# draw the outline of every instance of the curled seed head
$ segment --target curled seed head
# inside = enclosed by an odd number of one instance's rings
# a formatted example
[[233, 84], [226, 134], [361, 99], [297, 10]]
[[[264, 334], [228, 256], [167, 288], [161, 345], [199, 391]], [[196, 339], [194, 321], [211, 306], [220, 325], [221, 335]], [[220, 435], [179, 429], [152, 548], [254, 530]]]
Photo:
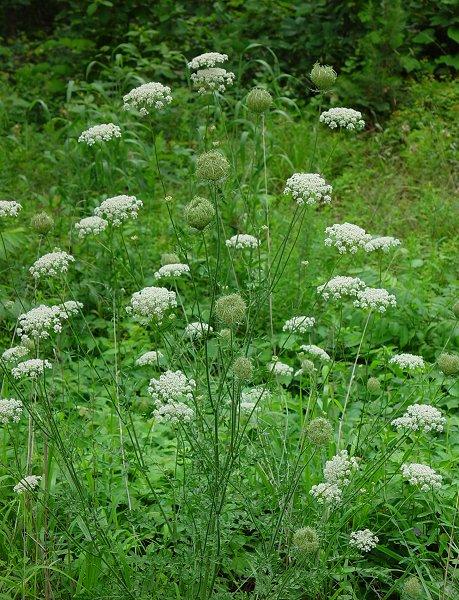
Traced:
[[414, 576], [409, 576], [405, 581], [402, 587], [402, 598], [405, 600], [415, 600], [420, 599], [425, 597], [423, 587], [418, 577]]
[[459, 373], [459, 356], [447, 353], [443, 353], [438, 357], [437, 362], [440, 370], [444, 375], [449, 376]]
[[51, 216], [45, 212], [41, 212], [34, 215], [31, 220], [31, 225], [35, 230], [35, 231], [41, 235], [46, 235], [52, 229], [54, 225], [54, 221]]
[[370, 394], [374, 394], [375, 395], [380, 393], [381, 391], [381, 387], [380, 383], [378, 379], [374, 377], [370, 377], [367, 381], [367, 389]]
[[185, 208], [185, 219], [190, 227], [196, 230], [201, 231], [209, 225], [215, 217], [215, 210], [211, 202], [205, 198], [195, 196]]
[[307, 424], [306, 429], [306, 436], [313, 445], [320, 446], [324, 446], [328, 445], [331, 441], [333, 437], [333, 428], [331, 424], [327, 419], [322, 417], [319, 417], [312, 420]]
[[337, 75], [332, 66], [324, 65], [320, 65], [319, 63], [315, 63], [310, 73], [310, 78], [318, 90], [322, 91], [326, 91], [330, 89], [333, 85], [337, 77]]
[[251, 381], [253, 374], [253, 365], [252, 360], [248, 357], [243, 356], [239, 356], [234, 360], [233, 367], [233, 374], [239, 379], [247, 381]]
[[247, 106], [249, 110], [255, 113], [260, 114], [268, 110], [272, 104], [273, 100], [271, 95], [268, 91], [261, 88], [256, 87], [251, 90], [247, 96]]
[[212, 150], [199, 155], [196, 161], [196, 174], [197, 178], [206, 181], [216, 182], [222, 180], [228, 175], [230, 166], [225, 156], [220, 151]]
[[320, 545], [320, 539], [319, 535], [316, 530], [310, 527], [303, 527], [294, 532], [292, 539], [292, 543], [295, 549], [305, 554], [313, 554], [319, 549]]
[[233, 293], [219, 298], [216, 302], [215, 307], [215, 313], [220, 320], [228, 325], [234, 325], [243, 322], [245, 319], [247, 306], [242, 297], [238, 293]]

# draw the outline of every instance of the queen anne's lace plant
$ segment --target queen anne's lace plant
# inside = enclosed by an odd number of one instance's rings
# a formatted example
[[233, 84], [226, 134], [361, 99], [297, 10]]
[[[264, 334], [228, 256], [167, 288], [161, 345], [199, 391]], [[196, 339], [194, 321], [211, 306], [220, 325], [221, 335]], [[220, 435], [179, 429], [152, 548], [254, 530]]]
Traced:
[[270, 391], [262, 387], [254, 387], [249, 389], [243, 390], [241, 393], [241, 403], [249, 403], [256, 404], [263, 401], [267, 401], [270, 397]]
[[121, 137], [121, 132], [120, 127], [111, 123], [106, 124], [101, 124], [94, 126], [83, 132], [81, 134], [78, 139], [78, 142], [82, 142], [87, 144], [89, 146], [102, 142], [109, 141], [114, 138], [118, 138]]
[[298, 205], [313, 205], [319, 202], [327, 204], [331, 202], [332, 186], [326, 183], [324, 179], [319, 174], [313, 173], [294, 173], [287, 181], [283, 192], [285, 195], [290, 194]]
[[300, 348], [303, 352], [314, 357], [316, 357], [325, 362], [330, 361], [330, 357], [328, 353], [321, 348], [315, 345], [302, 345]]
[[26, 492], [31, 492], [35, 490], [39, 486], [42, 476], [28, 475], [19, 481], [13, 488], [14, 492], [18, 494], [22, 494]]
[[68, 301], [62, 304], [51, 306], [41, 305], [32, 309], [26, 313], [21, 314], [18, 319], [18, 325], [17, 332], [24, 344], [31, 339], [47, 339], [52, 331], [58, 333], [62, 331], [62, 322], [66, 320], [71, 316], [75, 315], [83, 306], [80, 302]]
[[323, 112], [320, 116], [320, 122], [328, 125], [332, 130], [338, 127], [346, 129], [350, 131], [354, 130], [359, 131], [364, 128], [365, 124], [361, 112], [349, 108], [335, 107]]
[[368, 529], [363, 530], [359, 530], [351, 533], [350, 538], [349, 544], [354, 547], [363, 552], [369, 552], [379, 543], [379, 538]]
[[67, 272], [69, 264], [75, 260], [73, 256], [57, 248], [52, 252], [44, 255], [35, 261], [35, 263], [31, 266], [29, 270], [33, 277], [37, 279], [44, 276], [49, 277], [54, 277]]
[[185, 329], [185, 335], [193, 339], [198, 339], [203, 337], [208, 334], [213, 332], [213, 328], [206, 323], [202, 322], [192, 322], [187, 325]]
[[193, 420], [195, 414], [193, 409], [181, 402], [173, 402], [171, 403], [163, 404], [153, 411], [153, 416], [159, 421], [169, 422], [173, 424], [183, 423], [187, 423]]
[[324, 504], [332, 506], [336, 506], [340, 504], [342, 499], [342, 490], [338, 485], [334, 483], [325, 482], [312, 486], [310, 493], [316, 500], [320, 504]]
[[396, 299], [394, 295], [389, 293], [387, 290], [380, 288], [372, 288], [368, 287], [358, 291], [354, 302], [354, 306], [365, 309], [374, 310], [378, 312], [384, 313], [388, 307], [396, 307]]
[[402, 353], [393, 356], [389, 361], [389, 363], [398, 366], [401, 370], [414, 371], [423, 369], [425, 365], [423, 358], [419, 356], [408, 353]]
[[78, 232], [79, 237], [82, 238], [86, 237], [88, 235], [97, 235], [101, 233], [105, 230], [108, 225], [108, 221], [98, 216], [91, 216], [81, 219], [77, 224], [76, 222], [75, 228]]
[[211, 68], [218, 64], [222, 64], [228, 60], [228, 55], [216, 52], [208, 52], [200, 55], [192, 59], [188, 64], [188, 68], [195, 70], [205, 68]]
[[369, 241], [371, 236], [365, 232], [363, 228], [351, 223], [345, 223], [341, 224], [335, 224], [326, 228], [325, 232], [328, 237], [326, 238], [324, 242], [326, 246], [335, 246], [341, 255], [348, 252], [354, 254], [360, 249], [365, 247], [365, 244]]
[[5, 425], [11, 422], [16, 423], [19, 421], [23, 411], [23, 403], [19, 400], [13, 398], [8, 399], [0, 399], [0, 423]]
[[148, 365], [157, 366], [159, 360], [163, 358], [163, 354], [158, 351], [148, 351], [140, 356], [136, 361], [136, 365], [140, 366], [144, 366]]
[[138, 215], [138, 211], [143, 205], [142, 201], [137, 199], [135, 196], [120, 195], [104, 200], [99, 207], [94, 208], [94, 215], [103, 218], [103, 217], [114, 226], [117, 227], [126, 220], [131, 219], [136, 219]]
[[315, 323], [314, 317], [304, 316], [296, 316], [286, 321], [283, 327], [283, 332], [289, 332], [298, 334], [302, 334], [313, 327]]
[[226, 246], [230, 248], [240, 249], [251, 248], [253, 249], [259, 246], [260, 242], [257, 238], [251, 235], [247, 234], [238, 234], [231, 237], [230, 239], [226, 240]]
[[22, 208], [22, 205], [15, 201], [0, 200], [0, 218], [11, 217], [16, 217], [19, 213]]
[[233, 84], [235, 77], [234, 73], [225, 70], [224, 68], [217, 67], [208, 68], [199, 70], [195, 73], [191, 74], [191, 79], [199, 94], [203, 94], [210, 91], [218, 91], [223, 93], [227, 87]]
[[400, 245], [401, 243], [399, 239], [389, 236], [382, 236], [378, 237], [375, 237], [371, 239], [365, 244], [364, 248], [366, 252], [381, 251], [387, 253], [391, 249], [396, 247]]
[[21, 379], [27, 377], [31, 379], [35, 379], [43, 375], [46, 369], [51, 369], [52, 367], [51, 363], [47, 360], [37, 359], [39, 358], [34, 358], [22, 362], [12, 369], [11, 373], [15, 379]]
[[347, 450], [342, 450], [331, 459], [326, 461], [323, 472], [325, 481], [329, 483], [334, 483], [341, 487], [345, 486], [349, 484], [352, 473], [358, 469], [358, 464], [357, 459], [353, 457], [349, 457]]
[[432, 431], [441, 432], [443, 431], [446, 420], [438, 409], [430, 405], [414, 404], [409, 406], [403, 416], [393, 420], [392, 425], [399, 429], [408, 429], [414, 431], [422, 431], [427, 433]]
[[337, 276], [317, 288], [317, 293], [322, 296], [324, 300], [334, 299], [335, 300], [348, 297], [355, 297], [359, 291], [366, 287], [365, 283], [357, 277], [341, 276]]
[[192, 400], [194, 391], [196, 386], [195, 380], [187, 378], [185, 374], [179, 370], [175, 371], [168, 370], [157, 378], [151, 379], [149, 384], [148, 391], [157, 405], [176, 402], [184, 400]]
[[427, 465], [416, 463], [412, 463], [406, 464], [405, 462], [401, 467], [402, 476], [412, 485], [419, 487], [422, 492], [426, 492], [432, 489], [440, 489], [442, 481], [442, 476], [436, 473], [436, 471]]
[[124, 110], [137, 109], [142, 116], [148, 115], [151, 109], [161, 110], [172, 101], [171, 91], [170, 87], [164, 85], [158, 82], [149, 82], [135, 88], [123, 97], [124, 106]]
[[277, 376], [292, 376], [294, 369], [290, 366], [278, 360], [273, 360], [268, 366], [270, 372]]
[[162, 266], [154, 275], [157, 280], [165, 278], [174, 278], [179, 277], [182, 275], [190, 273], [190, 269], [188, 265], [180, 263], [174, 264], [167, 264]]
[[19, 345], [21, 346], [16, 346], [8, 349], [3, 352], [2, 356], [2, 360], [8, 363], [12, 363], [16, 362], [25, 356], [29, 355], [29, 349], [25, 346]]
[[126, 309], [127, 313], [132, 315], [138, 321], [145, 324], [154, 319], [160, 324], [166, 311], [177, 306], [175, 292], [162, 287], [146, 287], [132, 295], [130, 304]]

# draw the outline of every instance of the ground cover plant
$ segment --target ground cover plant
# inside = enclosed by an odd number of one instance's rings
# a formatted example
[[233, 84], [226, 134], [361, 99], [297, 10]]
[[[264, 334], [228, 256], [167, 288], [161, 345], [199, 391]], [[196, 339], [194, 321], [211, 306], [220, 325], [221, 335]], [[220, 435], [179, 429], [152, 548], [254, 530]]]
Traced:
[[410, 100], [382, 132], [374, 131], [361, 111], [332, 104], [336, 74], [330, 66], [312, 65], [308, 83], [315, 96], [309, 108], [282, 94], [278, 80], [244, 91], [230, 69], [233, 57], [213, 52], [188, 58], [181, 88], [135, 79], [86, 85], [69, 91], [66, 105], [40, 130], [3, 112], [4, 148], [2, 179], [5, 200], [0, 201], [2, 278], [1, 516], [1, 594], [6, 598], [203, 598], [271, 599], [454, 598], [458, 597], [457, 356], [457, 297], [455, 261], [453, 94], [448, 84], [429, 81], [410, 89]]

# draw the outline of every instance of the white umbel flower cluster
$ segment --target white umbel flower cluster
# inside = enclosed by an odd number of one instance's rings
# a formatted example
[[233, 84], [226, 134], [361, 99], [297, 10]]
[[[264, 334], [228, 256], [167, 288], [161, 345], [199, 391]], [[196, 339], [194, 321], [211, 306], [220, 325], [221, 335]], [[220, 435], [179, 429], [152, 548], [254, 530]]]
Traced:
[[80, 302], [68, 301], [59, 305], [51, 306], [41, 305], [32, 309], [26, 313], [21, 314], [18, 318], [18, 325], [17, 332], [21, 339], [22, 343], [26, 343], [30, 340], [45, 339], [49, 338], [52, 331], [58, 333], [62, 331], [62, 322], [66, 320], [71, 316], [75, 315], [83, 306]]
[[358, 277], [341, 276], [337, 276], [317, 288], [317, 293], [322, 296], [324, 300], [334, 299], [335, 300], [347, 297], [355, 297], [359, 291], [366, 287], [365, 283]]
[[11, 217], [16, 217], [19, 213], [22, 208], [22, 205], [15, 201], [0, 200], [0, 218]]
[[13, 488], [14, 492], [18, 494], [22, 494], [26, 492], [31, 492], [35, 490], [39, 486], [42, 476], [28, 475], [19, 481]]
[[421, 356], [415, 355], [408, 353], [402, 353], [393, 356], [389, 361], [389, 363], [398, 366], [401, 370], [414, 371], [423, 369], [425, 365], [424, 360]]
[[2, 360], [8, 363], [12, 363], [16, 362], [25, 356], [29, 355], [29, 349], [25, 346], [15, 346], [4, 351], [2, 355]]
[[21, 379], [27, 377], [31, 379], [35, 379], [43, 375], [46, 369], [51, 369], [52, 367], [51, 363], [47, 360], [37, 359], [39, 358], [34, 358], [22, 362], [12, 369], [11, 373], [15, 379]]
[[352, 532], [351, 531], [349, 544], [354, 547], [363, 552], [369, 552], [379, 543], [379, 538], [368, 529], [365, 529]]
[[179, 370], [175, 371], [168, 370], [157, 378], [151, 379], [149, 384], [148, 391], [156, 403], [165, 403], [183, 400], [192, 400], [194, 391], [196, 386], [195, 380], [187, 378], [185, 374]]
[[94, 215], [103, 218], [103, 217], [115, 227], [117, 227], [127, 220], [137, 218], [139, 209], [143, 206], [143, 202], [134, 196], [121, 195], [105, 199], [99, 206], [94, 209]]
[[320, 116], [320, 122], [326, 124], [330, 129], [343, 128], [352, 131], [354, 130], [359, 131], [363, 129], [365, 125], [361, 112], [353, 109], [340, 107], [335, 107], [323, 112]]
[[192, 59], [188, 64], [188, 68], [195, 70], [205, 68], [210, 68], [214, 67], [218, 64], [222, 64], [228, 60], [228, 55], [216, 52], [208, 52], [200, 55]]
[[175, 291], [170, 291], [162, 287], [147, 287], [132, 294], [130, 305], [126, 307], [126, 312], [134, 317], [138, 321], [145, 324], [154, 319], [160, 324], [166, 311], [177, 306]]
[[392, 425], [399, 429], [408, 429], [412, 431], [422, 431], [427, 433], [433, 431], [442, 432], [446, 423], [446, 418], [443, 417], [441, 411], [430, 405], [414, 404], [409, 406], [403, 416], [393, 420]]
[[340, 254], [349, 253], [354, 254], [360, 249], [364, 248], [366, 243], [371, 239], [370, 235], [366, 233], [364, 229], [352, 223], [345, 223], [341, 224], [335, 224], [326, 228], [325, 232], [327, 236], [324, 242], [326, 246], [333, 246], [337, 248]]
[[57, 248], [52, 252], [46, 254], [41, 257], [30, 267], [29, 271], [35, 279], [37, 279], [43, 276], [54, 277], [67, 272], [70, 263], [75, 261], [74, 257], [67, 253]]
[[349, 485], [352, 474], [358, 469], [358, 464], [357, 459], [349, 456], [347, 450], [343, 450], [326, 462], [323, 471], [325, 482], [312, 487], [310, 492], [320, 504], [327, 504], [336, 505], [340, 503], [342, 498], [343, 488]]
[[321, 348], [315, 345], [302, 345], [300, 348], [303, 352], [314, 357], [318, 358], [322, 361], [326, 362], [330, 361], [330, 357], [328, 353]]
[[286, 321], [283, 327], [283, 332], [289, 332], [298, 334], [302, 334], [313, 327], [315, 323], [315, 318], [307, 316], [296, 316]]
[[324, 179], [319, 174], [313, 173], [294, 173], [287, 181], [283, 192], [285, 195], [290, 194], [298, 205], [313, 205], [319, 202], [326, 204], [331, 203], [332, 186], [326, 183]]
[[254, 387], [249, 389], [241, 391], [241, 403], [251, 403], [255, 404], [262, 401], [267, 401], [270, 397], [270, 391], [262, 387]]
[[154, 275], [155, 279], [172, 278], [180, 277], [182, 275], [190, 273], [190, 269], [187, 264], [177, 263], [172, 264], [167, 264], [161, 267]]
[[9, 399], [0, 399], [0, 423], [4, 425], [10, 423], [10, 422], [15, 423], [19, 421], [23, 411], [23, 403], [19, 400], [12, 398]]
[[100, 124], [92, 127], [82, 132], [78, 139], [78, 142], [86, 143], [89, 147], [97, 143], [109, 141], [114, 138], [121, 138], [121, 132], [120, 127], [112, 123], [107, 124]]
[[442, 476], [436, 473], [436, 471], [427, 465], [416, 463], [404, 463], [401, 467], [402, 476], [412, 485], [419, 487], [422, 492], [426, 492], [432, 489], [440, 489], [442, 481]]
[[184, 423], [190, 423], [194, 418], [194, 410], [182, 402], [170, 402], [172, 403], [163, 404], [153, 411], [153, 416], [159, 421], [169, 422], [173, 424]]
[[226, 70], [220, 67], [213, 67], [199, 70], [195, 73], [191, 74], [191, 79], [199, 94], [216, 91], [223, 93], [227, 87], [233, 84], [235, 77], [234, 73]]
[[163, 358], [163, 354], [158, 351], [148, 351], [140, 356], [136, 361], [136, 365], [141, 366], [145, 366], [149, 365], [153, 366], [157, 366], [159, 360]]
[[199, 339], [213, 332], [213, 328], [209, 324], [202, 322], [192, 322], [187, 325], [185, 329], [185, 335], [192, 339]]
[[247, 234], [238, 234], [231, 237], [230, 239], [226, 240], [226, 246], [230, 248], [239, 249], [243, 249], [248, 248], [255, 249], [260, 245], [260, 241], [254, 236]]
[[160, 111], [172, 101], [171, 88], [158, 82], [149, 82], [135, 88], [123, 97], [124, 106], [124, 110], [137, 109], [142, 116], [148, 115], [150, 110], [153, 108]]
[[385, 289], [379, 288], [372, 288], [368, 287], [358, 291], [354, 302], [354, 306], [360, 308], [374, 310], [381, 313], [384, 313], [388, 307], [396, 307], [396, 297]]
[[401, 243], [399, 239], [389, 236], [379, 236], [371, 239], [366, 243], [364, 247], [365, 251], [370, 253], [376, 251], [380, 251], [386, 253], [391, 249], [398, 247]]
[[292, 367], [278, 360], [274, 360], [268, 364], [268, 370], [276, 376], [292, 376], [294, 371]]
[[316, 485], [312, 486], [310, 493], [316, 500], [320, 504], [324, 504], [328, 505], [335, 506], [340, 504], [342, 499], [342, 489], [338, 485], [333, 483], [324, 482]]
[[92, 216], [81, 219], [78, 223], [75, 224], [75, 228], [78, 232], [79, 238], [83, 238], [89, 235], [97, 235], [101, 233], [105, 230], [108, 225], [108, 221], [98, 216]]

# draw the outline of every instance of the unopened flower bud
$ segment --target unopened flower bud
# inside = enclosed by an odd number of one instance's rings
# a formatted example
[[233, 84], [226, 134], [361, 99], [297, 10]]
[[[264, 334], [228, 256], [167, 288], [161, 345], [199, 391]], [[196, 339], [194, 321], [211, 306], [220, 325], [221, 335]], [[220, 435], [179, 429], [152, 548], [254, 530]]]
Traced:
[[196, 175], [198, 179], [214, 182], [224, 179], [228, 174], [230, 166], [225, 156], [220, 151], [212, 150], [199, 155], [196, 161]]
[[320, 65], [319, 63], [315, 63], [311, 71], [310, 76], [311, 80], [318, 90], [322, 91], [326, 91], [330, 89], [333, 85], [337, 77], [336, 73], [332, 67], [327, 65]]
[[34, 215], [31, 220], [31, 225], [35, 230], [35, 231], [41, 235], [46, 235], [52, 229], [54, 225], [54, 221], [51, 216], [45, 212], [41, 212]]
[[268, 91], [261, 88], [253, 88], [249, 93], [246, 100], [248, 109], [253, 112], [259, 114], [264, 112], [269, 109], [272, 104], [273, 100], [271, 95]]
[[216, 302], [215, 307], [215, 312], [218, 318], [223, 322], [229, 325], [234, 325], [242, 322], [245, 320], [246, 312], [246, 304], [242, 297], [238, 293], [234, 293], [219, 298]]
[[316, 530], [310, 527], [301, 528], [294, 532], [292, 539], [292, 544], [295, 549], [303, 553], [308, 554], [313, 554], [319, 549], [320, 545], [320, 538]]
[[328, 445], [331, 441], [333, 437], [333, 428], [331, 424], [327, 419], [322, 417], [319, 417], [312, 420], [307, 424], [305, 432], [308, 440], [313, 444], [317, 446], [324, 446]]
[[195, 196], [185, 208], [185, 219], [190, 227], [196, 230], [201, 231], [207, 227], [211, 223], [215, 216], [215, 210], [211, 202], [205, 198]]
[[162, 254], [161, 255], [161, 265], [163, 266], [171, 264], [179, 264], [180, 260], [178, 256], [174, 253], [164, 253]]
[[459, 356], [451, 354], [446, 353], [442, 353], [437, 359], [437, 363], [441, 372], [447, 376], [454, 375], [459, 373]]
[[253, 364], [251, 359], [247, 357], [243, 356], [238, 356], [234, 361], [232, 369], [235, 376], [239, 379], [247, 381], [251, 381], [253, 374]]
[[370, 377], [367, 381], [367, 389], [370, 394], [374, 394], [375, 395], [380, 393], [381, 391], [381, 387], [380, 383], [378, 379], [374, 377]]

